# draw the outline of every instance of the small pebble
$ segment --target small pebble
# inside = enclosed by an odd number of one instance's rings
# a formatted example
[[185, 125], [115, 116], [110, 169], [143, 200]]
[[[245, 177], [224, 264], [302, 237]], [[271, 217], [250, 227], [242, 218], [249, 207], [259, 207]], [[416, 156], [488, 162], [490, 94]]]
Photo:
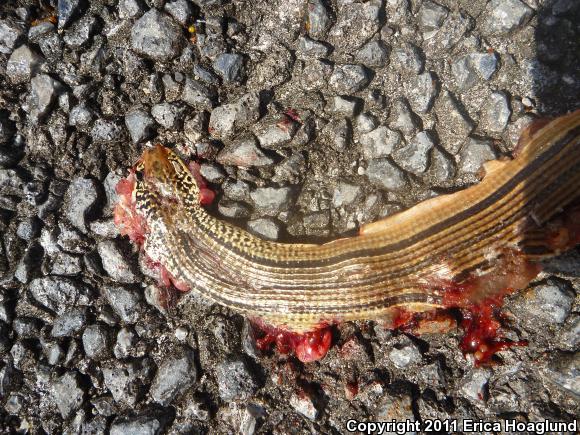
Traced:
[[106, 357], [110, 352], [110, 344], [109, 332], [105, 326], [96, 324], [88, 326], [83, 333], [82, 338], [83, 346], [86, 356], [95, 360], [100, 360]]
[[218, 364], [216, 368], [216, 376], [218, 384], [219, 395], [224, 401], [248, 399], [258, 388], [254, 374], [249, 369], [247, 364], [244, 360], [237, 358], [232, 358]]
[[138, 53], [157, 61], [167, 61], [177, 56], [185, 42], [181, 30], [176, 22], [168, 16], [154, 9], [151, 9], [136, 21], [131, 30], [131, 47]]
[[197, 376], [193, 352], [188, 350], [178, 352], [177, 354], [166, 359], [159, 367], [151, 385], [150, 394], [154, 401], [165, 407], [173, 402], [177, 396], [193, 386]]

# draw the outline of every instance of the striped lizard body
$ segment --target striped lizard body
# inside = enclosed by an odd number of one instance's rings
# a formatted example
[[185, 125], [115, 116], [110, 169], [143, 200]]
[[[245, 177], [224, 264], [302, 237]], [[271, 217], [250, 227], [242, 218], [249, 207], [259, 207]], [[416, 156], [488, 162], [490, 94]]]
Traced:
[[[531, 260], [556, 253], [559, 248], [550, 244], [541, 226], [580, 196], [580, 110], [545, 123], [532, 125], [523, 133], [514, 160], [488, 162], [485, 166], [485, 176], [480, 183], [461, 191], [427, 200], [405, 211], [362, 227], [358, 236], [336, 240], [325, 244], [289, 244], [265, 241], [235, 226], [212, 217], [200, 204], [201, 186], [185, 163], [169, 149], [159, 145], [146, 151], [135, 168], [131, 203], [145, 229], [144, 251], [152, 260], [164, 266], [177, 282], [222, 305], [277, 326], [298, 332], [310, 331], [318, 325], [338, 321], [386, 318], [396, 306], [415, 313], [445, 306], [445, 283], [458, 282], [468, 276], [486, 276], [494, 273], [494, 264], [508, 261], [510, 251]], [[472, 298], [483, 298], [488, 290], [473, 293]], [[521, 284], [503, 283], [517, 288], [527, 285], [526, 280]]]

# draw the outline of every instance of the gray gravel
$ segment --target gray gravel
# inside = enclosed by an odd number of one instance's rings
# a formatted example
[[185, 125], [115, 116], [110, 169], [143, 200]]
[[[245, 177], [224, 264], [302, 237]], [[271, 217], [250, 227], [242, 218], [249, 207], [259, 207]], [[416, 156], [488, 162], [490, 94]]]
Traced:
[[184, 39], [178, 25], [168, 16], [154, 9], [151, 9], [135, 22], [131, 29], [131, 47], [137, 52], [152, 59], [160, 61], [170, 60], [178, 55], [184, 42]]
[[98, 191], [100, 185], [94, 180], [83, 178], [77, 178], [72, 181], [67, 190], [65, 197], [64, 211], [71, 224], [83, 232], [87, 233], [87, 221], [91, 212], [97, 201], [99, 192]]
[[106, 285], [101, 288], [105, 298], [112, 308], [115, 313], [125, 322], [130, 323], [134, 323], [139, 319], [142, 308], [142, 298], [136, 290], [124, 287]]
[[103, 267], [110, 277], [115, 281], [123, 283], [133, 283], [138, 282], [139, 279], [134, 270], [134, 266], [129, 262], [127, 260], [127, 256], [119, 244], [114, 241], [108, 240], [98, 243], [97, 250], [101, 259]]
[[79, 384], [79, 377], [77, 373], [70, 371], [55, 380], [52, 385], [52, 395], [57, 407], [64, 419], [72, 415], [72, 413], [82, 406], [84, 393]]
[[411, 342], [407, 342], [399, 347], [395, 347], [389, 354], [389, 358], [395, 366], [399, 369], [403, 369], [416, 364], [421, 361], [422, 357], [421, 353], [415, 344]]
[[247, 399], [255, 392], [257, 388], [255, 376], [249, 369], [247, 364], [243, 359], [235, 358], [231, 358], [219, 364], [216, 369], [216, 377], [218, 385], [220, 397], [227, 401], [234, 399]]
[[89, 301], [89, 293], [87, 287], [81, 284], [66, 278], [61, 278], [53, 276], [37, 278], [32, 281], [29, 286], [30, 295], [42, 306], [61, 315], [72, 306], [81, 305], [88, 305]]
[[111, 348], [110, 343], [110, 334], [106, 326], [97, 324], [93, 325], [89, 325], [84, 331], [82, 337], [82, 342], [84, 351], [87, 356], [88, 357], [94, 360], [98, 360], [105, 359], [110, 353]]
[[57, 317], [54, 321], [52, 325], [51, 335], [56, 338], [71, 336], [80, 331], [85, 327], [87, 319], [86, 318], [86, 310], [81, 308], [75, 308]]
[[360, 135], [359, 142], [362, 147], [362, 154], [366, 159], [370, 159], [389, 156], [396, 146], [400, 144], [402, 139], [401, 134], [397, 131], [392, 130], [385, 126], [380, 126]]
[[151, 385], [150, 394], [154, 401], [164, 406], [169, 404], [180, 394], [193, 387], [197, 376], [196, 371], [194, 356], [192, 352], [188, 350], [184, 350], [171, 359], [167, 359], [160, 365]]
[[134, 362], [121, 363], [117, 362], [114, 366], [104, 365], [102, 370], [104, 383], [106, 388], [110, 393], [114, 401], [121, 406], [134, 406], [138, 400], [142, 398], [144, 392], [143, 385], [150, 380], [149, 369], [148, 370], [149, 361], [145, 360], [132, 361]]
[[247, 226], [249, 231], [266, 239], [271, 240], [276, 240], [279, 238], [280, 230], [280, 225], [275, 221], [271, 219], [264, 218], [260, 218], [248, 222]]
[[163, 426], [161, 421], [155, 417], [151, 417], [147, 415], [141, 416], [116, 418], [111, 425], [110, 430], [110, 435], [155, 435], [159, 434]]
[[495, 159], [496, 154], [491, 140], [487, 139], [470, 138], [463, 146], [460, 152], [461, 162], [459, 169], [465, 173], [476, 173], [484, 162]]
[[12, 83], [17, 84], [29, 82], [33, 75], [38, 73], [43, 62], [43, 58], [26, 45], [22, 45], [12, 52], [6, 65], [6, 74]]
[[127, 114], [125, 117], [125, 123], [133, 143], [137, 143], [142, 142], [148, 139], [152, 136], [155, 123], [152, 117], [144, 110], [135, 109]]
[[[567, 0], [369, 0], [284, 0], [244, 2], [237, 0], [8, 0], [0, 8], [0, 432], [148, 434], [209, 433], [344, 433], [346, 420], [496, 419], [514, 415], [525, 421], [572, 421], [580, 412], [578, 400], [580, 254], [578, 250], [545, 262], [545, 272], [526, 290], [507, 299], [503, 327], [510, 340], [528, 340], [529, 345], [501, 351], [495, 365], [479, 368], [459, 351], [460, 331], [411, 337], [370, 322], [337, 325], [332, 349], [322, 362], [302, 365], [294, 357], [257, 349], [248, 319], [187, 293], [176, 303], [174, 293], [156, 283], [151, 270], [114, 227], [115, 186], [149, 143], [162, 143], [199, 162], [202, 173], [218, 196], [209, 211], [268, 240], [311, 242], [350, 235], [361, 225], [477, 181], [483, 162], [512, 155], [522, 128], [543, 115], [558, 114], [580, 106], [578, 2]], [[55, 13], [57, 22], [42, 20]]]
[[258, 141], [253, 135], [241, 137], [231, 142], [231, 144], [220, 151], [217, 157], [217, 161], [223, 165], [244, 167], [261, 166], [268, 166], [274, 163], [273, 159], [269, 157], [259, 148]]

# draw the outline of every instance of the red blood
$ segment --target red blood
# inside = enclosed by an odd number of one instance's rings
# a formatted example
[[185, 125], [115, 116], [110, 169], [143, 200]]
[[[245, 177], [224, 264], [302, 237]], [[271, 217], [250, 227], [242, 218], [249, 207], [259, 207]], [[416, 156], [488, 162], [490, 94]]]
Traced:
[[115, 188], [117, 194], [123, 196], [131, 196], [134, 186], [134, 178], [132, 177], [133, 173], [131, 172], [128, 177], [120, 180], [117, 184]]
[[186, 292], [190, 290], [189, 285], [182, 281], [176, 279], [163, 265], [159, 265], [160, 284], [166, 287], [171, 287], [172, 284], [178, 291]]
[[345, 383], [345, 395], [347, 399], [348, 400], [352, 400], [355, 398], [359, 391], [359, 387], [358, 382], [354, 381], [350, 382]]
[[309, 332], [303, 333], [298, 333], [289, 331], [269, 325], [258, 319], [254, 319], [253, 323], [256, 328], [264, 334], [263, 337], [256, 339], [257, 347], [262, 350], [267, 350], [274, 342], [279, 353], [284, 354], [290, 354], [294, 353], [299, 360], [303, 362], [312, 362], [322, 359], [328, 351], [332, 343], [332, 332], [330, 327], [324, 326]]
[[459, 308], [462, 315], [461, 325], [464, 330], [464, 334], [460, 346], [464, 353], [473, 353], [476, 359], [476, 366], [489, 361], [494, 354], [509, 347], [527, 345], [525, 341], [513, 342], [505, 339], [501, 331], [500, 312], [505, 296], [516, 290], [524, 288], [539, 272], [539, 266], [526, 261], [523, 255], [510, 251], [505, 254], [498, 262], [496, 269], [492, 272], [481, 276], [472, 276], [461, 283], [447, 282], [442, 287], [444, 305], [449, 308]]
[[176, 289], [182, 292], [187, 292], [191, 290], [190, 286], [186, 283], [182, 281], [175, 279], [171, 273], [162, 265], [158, 263], [153, 263], [148, 267], [155, 273], [157, 273], [158, 279], [158, 286], [170, 290]]
[[295, 122], [299, 122], [300, 119], [298, 115], [295, 111], [290, 110], [283, 114], [281, 120], [277, 123], [277, 127], [286, 132], [288, 132], [291, 127]]
[[[502, 334], [499, 318], [501, 314], [500, 310], [505, 296], [514, 290], [507, 288], [500, 293], [475, 302], [471, 300], [477, 292], [477, 286], [472, 282], [459, 284], [449, 283], [442, 298], [447, 308], [459, 308], [462, 317], [460, 323], [464, 333], [460, 343], [460, 348], [465, 354], [470, 353], [474, 354], [477, 366], [490, 361], [494, 354], [509, 347], [527, 345], [526, 341], [513, 342], [505, 339]], [[400, 308], [393, 321], [392, 327], [417, 335], [423, 332], [421, 326], [424, 321], [430, 322], [440, 320], [446, 320], [448, 315], [444, 310], [420, 313], [413, 313]]]
[[148, 231], [146, 221], [136, 212], [132, 194], [135, 183], [135, 176], [132, 170], [126, 178], [120, 180], [115, 188], [119, 198], [113, 213], [115, 225], [118, 227], [121, 235], [126, 235], [135, 243], [140, 246], [144, 243], [146, 235]]
[[329, 328], [324, 328], [303, 334], [295, 348], [295, 352], [298, 359], [303, 362], [310, 362], [319, 360], [323, 358], [329, 350], [332, 340], [332, 333]]
[[205, 186], [205, 181], [201, 175], [200, 170], [200, 165], [196, 162], [191, 160], [188, 164], [189, 169], [195, 180], [199, 187], [200, 186], [206, 187]]
[[456, 327], [456, 322], [453, 316], [446, 309], [441, 309], [423, 312], [412, 312], [400, 307], [395, 307], [395, 316], [388, 325], [384, 325], [390, 329], [398, 329], [419, 336], [424, 334], [445, 333], [450, 331]]
[[201, 205], [207, 205], [212, 203], [215, 197], [215, 193], [209, 189], [205, 188], [201, 188], [203, 189], [200, 189], [200, 201]]
[[175, 287], [176, 288], [180, 291], [183, 292], [187, 292], [191, 290], [191, 289], [187, 283], [178, 280], [172, 279], [172, 282]]
[[464, 331], [464, 335], [460, 343], [460, 347], [464, 353], [473, 353], [475, 357], [477, 365], [488, 362], [492, 357], [496, 353], [512, 346], [522, 346], [528, 343], [525, 341], [519, 341], [515, 342], [509, 341], [503, 338], [500, 330], [501, 324], [498, 319], [499, 315], [499, 310], [503, 304], [504, 295], [500, 295], [494, 298], [489, 298], [484, 300], [478, 304], [461, 310], [463, 317], [461, 324]]
[[407, 329], [416, 326], [416, 322], [415, 313], [406, 310], [400, 307], [393, 308], [395, 315], [392, 321], [392, 325], [390, 327], [393, 329]]
[[449, 308], [462, 308], [474, 306], [484, 302], [490, 298], [496, 301], [498, 296], [502, 297], [517, 290], [525, 288], [534, 277], [542, 270], [540, 265], [527, 261], [524, 255], [516, 251], [509, 250], [496, 260], [495, 269], [483, 275], [472, 275], [460, 283], [443, 280], [433, 281], [433, 285], [439, 287], [443, 293], [443, 304]]
[[197, 184], [200, 191], [200, 203], [203, 205], [208, 205], [213, 201], [215, 197], [215, 193], [208, 188], [207, 189], [207, 185], [200, 172], [200, 166], [197, 162], [191, 161], [188, 166]]
[[166, 269], [166, 268], [161, 265], [161, 264], [157, 263], [157, 271], [159, 279], [158, 284], [163, 287], [170, 288], [171, 286], [171, 280], [169, 274]]
[[295, 109], [290, 108], [283, 113], [291, 119], [297, 122], [301, 122], [301, 119], [298, 113]]

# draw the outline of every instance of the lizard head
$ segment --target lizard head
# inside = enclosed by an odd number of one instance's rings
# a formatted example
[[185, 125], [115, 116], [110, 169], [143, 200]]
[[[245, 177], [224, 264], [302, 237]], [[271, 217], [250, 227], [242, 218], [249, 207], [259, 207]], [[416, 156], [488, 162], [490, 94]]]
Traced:
[[214, 198], [213, 192], [207, 188], [203, 179], [199, 173], [199, 165], [192, 161], [188, 166], [175, 152], [159, 144], [151, 148], [146, 149], [136, 163], [130, 170], [128, 176], [124, 178], [117, 184], [116, 189], [119, 198], [114, 213], [115, 222], [119, 228], [121, 233], [127, 235], [134, 241], [139, 244], [143, 243], [148, 233], [148, 228], [152, 218], [164, 209], [169, 210], [167, 206], [179, 204], [185, 207], [197, 207], [201, 204], [209, 204]]
[[187, 164], [172, 150], [159, 144], [154, 147], [145, 150], [140, 160], [135, 167], [137, 180], [141, 179], [163, 197], [172, 198], [187, 207], [194, 207], [200, 204], [206, 204], [210, 203], [214, 195], [207, 187], [199, 172], [199, 165], [193, 161]]

